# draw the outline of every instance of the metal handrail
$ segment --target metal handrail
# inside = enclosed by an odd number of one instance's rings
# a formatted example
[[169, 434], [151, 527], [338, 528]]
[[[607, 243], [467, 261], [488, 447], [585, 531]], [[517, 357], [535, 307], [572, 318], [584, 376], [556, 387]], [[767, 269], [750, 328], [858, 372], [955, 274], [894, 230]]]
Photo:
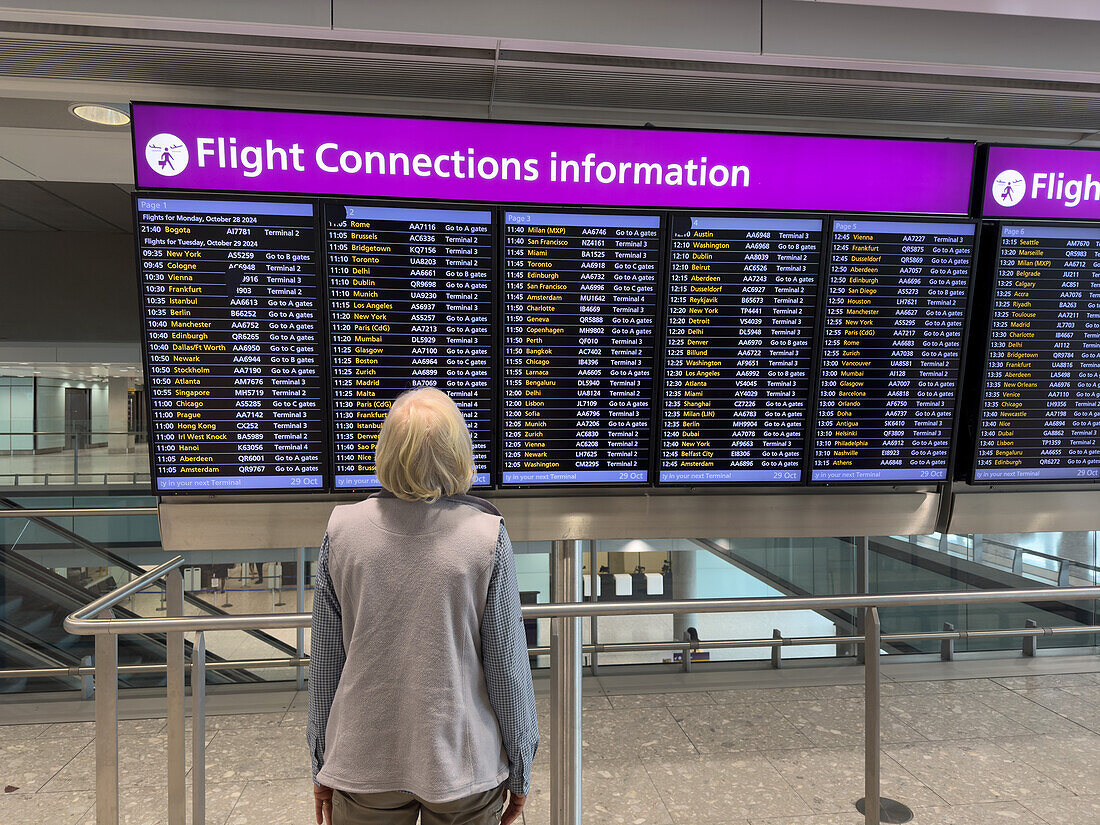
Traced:
[[159, 511], [156, 506], [138, 506], [132, 507], [69, 508], [20, 509], [18, 510], [0, 509], [0, 518], [49, 518], [72, 517], [115, 516], [157, 515]]
[[[64, 626], [69, 633], [95, 636], [97, 794], [96, 799], [97, 825], [115, 825], [119, 822], [117, 699], [118, 660], [117, 636], [132, 633], [164, 632], [171, 643], [167, 664], [168, 680], [169, 825], [183, 825], [185, 818], [184, 706], [183, 632], [195, 632], [192, 661], [193, 713], [193, 822], [202, 824], [205, 814], [205, 632], [252, 628], [303, 628], [311, 623], [311, 614], [259, 614], [213, 617], [182, 617], [182, 580], [179, 570], [185, 559], [179, 555], [65, 617]], [[551, 670], [563, 694], [580, 694], [580, 669], [572, 665], [583, 650], [576, 624], [581, 617], [693, 613], [720, 613], [857, 608], [864, 610], [864, 634], [844, 637], [820, 637], [833, 644], [838, 640], [865, 646], [865, 784], [865, 820], [868, 825], [880, 825], [880, 650], [883, 640], [878, 610], [890, 607], [1100, 599], [1100, 586], [1088, 587], [813, 597], [774, 597], [610, 603], [576, 602], [524, 606], [524, 618], [551, 618]], [[550, 787], [558, 825], [579, 825], [579, 738], [569, 748], [555, 735], [550, 742], [558, 787]], [[158, 619], [110, 619], [110, 609], [128, 596], [165, 576], [169, 610], [177, 615]], [[1098, 628], [1069, 627], [1049, 628], [1030, 627], [1022, 630], [958, 631], [899, 635], [909, 639], [952, 639], [993, 635], [1001, 637], [1098, 632]], [[556, 730], [580, 730], [579, 702], [553, 702], [551, 718]], [[773, 646], [810, 642], [810, 638], [728, 641], [729, 646], [757, 641]], [[671, 645], [689, 654], [688, 644]]]
[[1094, 572], [1100, 573], [1100, 567], [1092, 565], [1088, 563], [1027, 548], [993, 539], [983, 539], [983, 543], [994, 545], [1015, 551], [1064, 564], [1068, 564]]

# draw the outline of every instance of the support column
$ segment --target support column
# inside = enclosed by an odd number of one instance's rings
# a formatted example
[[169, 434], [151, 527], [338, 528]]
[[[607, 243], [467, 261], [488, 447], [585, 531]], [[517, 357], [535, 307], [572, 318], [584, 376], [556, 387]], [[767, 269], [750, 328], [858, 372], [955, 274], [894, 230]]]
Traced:
[[[697, 585], [698, 581], [697, 564], [697, 552], [693, 550], [672, 551], [672, 569], [673, 591], [670, 597], [676, 600], [692, 599], [697, 598]], [[687, 628], [692, 627], [698, 628], [698, 614], [692, 613], [673, 615], [673, 641], [681, 641]]]
[[130, 452], [133, 448], [128, 430], [128, 408], [129, 379], [124, 377], [110, 377], [108, 381], [108, 417], [107, 429], [109, 434], [107, 440], [109, 454], [120, 454]]

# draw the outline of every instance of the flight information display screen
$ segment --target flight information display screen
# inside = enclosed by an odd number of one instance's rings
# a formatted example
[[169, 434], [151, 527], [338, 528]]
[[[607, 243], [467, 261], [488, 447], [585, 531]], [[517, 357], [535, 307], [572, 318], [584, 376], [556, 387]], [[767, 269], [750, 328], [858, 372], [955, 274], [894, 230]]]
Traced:
[[1100, 227], [1001, 225], [991, 308], [991, 318], [973, 475], [974, 481], [1003, 481], [1100, 479]]
[[819, 361], [811, 475], [811, 482], [898, 481], [942, 481], [947, 479], [977, 227], [968, 223], [861, 220], [835, 220], [832, 228], [826, 272], [822, 346]]
[[327, 259], [334, 477], [336, 489], [379, 487], [374, 461], [378, 432], [393, 400], [409, 388], [435, 386], [450, 395], [462, 412], [472, 435], [477, 485], [489, 485], [493, 423], [493, 220], [491, 211], [442, 208], [389, 208], [372, 205], [325, 203], [325, 238]]
[[664, 356], [659, 481], [669, 483], [801, 482], [812, 378], [811, 373], [823, 227], [822, 219], [759, 219], [680, 215], [673, 218], [667, 298], [667, 332]]
[[595, 213], [551, 213], [508, 210], [504, 217], [504, 277], [503, 484], [514, 485], [589, 483], [645, 483], [649, 478], [657, 277], [662, 255], [660, 216]]
[[324, 487], [325, 431], [323, 396], [324, 347], [315, 214], [313, 204], [141, 196], [136, 197], [136, 229], [151, 418], [151, 461], [156, 491], [247, 491], [320, 489]]

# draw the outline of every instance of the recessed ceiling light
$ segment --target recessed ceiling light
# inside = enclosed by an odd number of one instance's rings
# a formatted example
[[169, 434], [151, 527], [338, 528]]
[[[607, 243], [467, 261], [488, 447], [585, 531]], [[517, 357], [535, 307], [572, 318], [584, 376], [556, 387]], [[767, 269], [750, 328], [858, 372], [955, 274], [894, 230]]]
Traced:
[[76, 104], [70, 107], [72, 114], [83, 120], [100, 125], [113, 126], [124, 126], [130, 123], [131, 118], [126, 110], [117, 106], [101, 104]]

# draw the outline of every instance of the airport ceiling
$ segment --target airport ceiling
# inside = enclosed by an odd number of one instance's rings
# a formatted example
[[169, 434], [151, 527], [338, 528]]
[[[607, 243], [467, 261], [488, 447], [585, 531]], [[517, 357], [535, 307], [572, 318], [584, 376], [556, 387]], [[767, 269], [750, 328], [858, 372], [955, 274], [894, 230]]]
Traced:
[[127, 185], [23, 180], [0, 180], [0, 231], [30, 231], [131, 232], [133, 223], [129, 193], [132, 188]]
[[[79, 102], [124, 104], [134, 100], [500, 119], [927, 137], [1100, 146], [1100, 65], [1095, 60], [1100, 22], [875, 8], [881, 3], [780, 0], [684, 0], [680, 6], [651, 0], [559, 0], [552, 16], [519, 13], [531, 3], [485, 0], [470, 5], [412, 0], [401, 4], [306, 0], [291, 4], [197, 2], [187, 8], [157, 0], [95, 0], [82, 8], [130, 8], [113, 14], [56, 11], [61, 0], [49, 0], [31, 10], [0, 7], [0, 181], [132, 184], [132, 159], [128, 129], [92, 126], [72, 117], [68, 107]], [[43, 223], [36, 206], [61, 197], [73, 225], [116, 224], [122, 190], [57, 192], [43, 186], [0, 187], [0, 228]], [[290, 18], [261, 25], [227, 17], [243, 9]], [[594, 15], [589, 28], [562, 25], [561, 18], [588, 7]], [[224, 9], [225, 19], [169, 19], [167, 12], [217, 16]], [[416, 10], [431, 7], [442, 21], [418, 22]], [[162, 9], [164, 17], [132, 17], [136, 9]], [[589, 37], [587, 44], [563, 39], [568, 33]], [[822, 39], [822, 21], [838, 21]], [[436, 25], [433, 33], [409, 28]], [[654, 24], [653, 15], [674, 15]]]

